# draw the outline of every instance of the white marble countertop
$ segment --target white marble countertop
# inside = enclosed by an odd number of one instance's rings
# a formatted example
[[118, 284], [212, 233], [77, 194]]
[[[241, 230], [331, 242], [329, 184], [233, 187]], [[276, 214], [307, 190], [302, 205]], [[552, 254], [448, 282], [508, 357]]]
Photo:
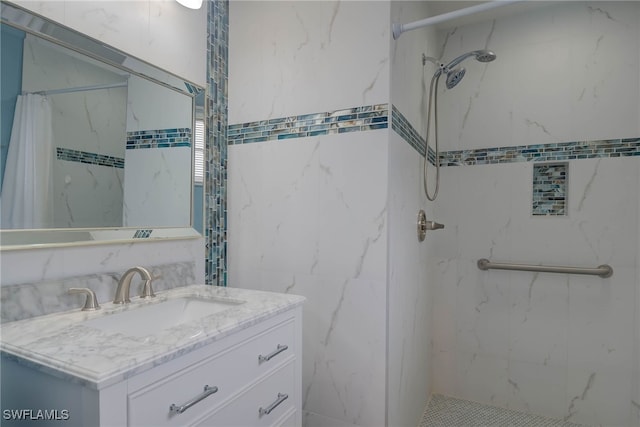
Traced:
[[[200, 285], [191, 285], [157, 293], [157, 297], [146, 300], [132, 298], [131, 304], [117, 305], [110, 302], [101, 305], [101, 309], [96, 311], [81, 311], [80, 309], [2, 324], [0, 328], [0, 349], [3, 355], [35, 369], [47, 372], [57, 377], [82, 384], [95, 389], [101, 389], [176, 358], [301, 304], [306, 299], [300, 296], [242, 289]], [[173, 299], [184, 297], [213, 298], [228, 298], [245, 301], [226, 310], [188, 323], [180, 324], [155, 334], [141, 338], [118, 333], [113, 333], [83, 325], [84, 321]]]

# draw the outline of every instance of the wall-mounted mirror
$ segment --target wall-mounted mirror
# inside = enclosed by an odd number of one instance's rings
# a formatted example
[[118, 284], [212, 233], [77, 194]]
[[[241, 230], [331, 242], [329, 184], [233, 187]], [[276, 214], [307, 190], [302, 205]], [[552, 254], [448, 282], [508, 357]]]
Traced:
[[3, 1], [2, 5], [1, 94], [2, 100], [0, 172], [1, 250], [60, 244], [87, 244], [117, 240], [196, 237], [202, 230], [202, 156], [204, 144], [205, 105], [203, 88], [45, 18]]

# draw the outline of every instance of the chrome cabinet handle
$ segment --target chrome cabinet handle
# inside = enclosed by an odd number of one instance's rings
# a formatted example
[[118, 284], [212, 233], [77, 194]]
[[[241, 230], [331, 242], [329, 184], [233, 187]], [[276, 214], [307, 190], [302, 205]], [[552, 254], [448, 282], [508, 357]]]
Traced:
[[278, 395], [277, 400], [270, 405], [265, 409], [261, 407], [259, 409], [259, 416], [262, 417], [263, 415], [267, 415], [269, 414], [278, 406], [288, 398], [287, 394], [278, 393]]
[[195, 397], [189, 401], [179, 406], [175, 404], [171, 404], [169, 409], [171, 414], [181, 414], [194, 405], [202, 400], [218, 391], [218, 387], [214, 386], [215, 387], [210, 387], [205, 384], [203, 393]]
[[270, 354], [266, 356], [260, 355], [258, 356], [259, 363], [267, 362], [280, 353], [288, 349], [288, 345], [282, 345], [278, 344], [276, 350], [275, 350]]

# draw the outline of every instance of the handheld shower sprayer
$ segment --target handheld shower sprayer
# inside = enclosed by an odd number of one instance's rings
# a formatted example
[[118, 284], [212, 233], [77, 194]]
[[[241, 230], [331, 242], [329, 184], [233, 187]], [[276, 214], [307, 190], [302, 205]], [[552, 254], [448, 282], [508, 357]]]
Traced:
[[[446, 64], [435, 58], [427, 56], [423, 53], [422, 58], [423, 67], [428, 61], [434, 63], [438, 68], [435, 72], [431, 80], [428, 103], [428, 112], [426, 134], [426, 148], [423, 169], [423, 174], [424, 188], [427, 199], [431, 201], [435, 200], [437, 196], [439, 188], [439, 170], [440, 166], [439, 161], [438, 135], [437, 128], [438, 123], [437, 116], [437, 85], [442, 74], [446, 74], [446, 85], [447, 89], [451, 89], [457, 85], [462, 80], [465, 75], [466, 71], [464, 67], [457, 67], [461, 62], [473, 56], [478, 61], [484, 63], [490, 62], [496, 59], [496, 54], [488, 50], [475, 50], [461, 55]], [[433, 103], [435, 150], [436, 184], [433, 195], [429, 194], [427, 183], [427, 163], [429, 155], [429, 139], [431, 118], [432, 112], [431, 113], [432, 98]]]
[[422, 59], [423, 65], [425, 65], [427, 61], [434, 63], [438, 68], [434, 75], [434, 79], [445, 73], [447, 76], [446, 84], [448, 89], [452, 89], [462, 80], [467, 70], [463, 67], [454, 68], [463, 61], [473, 56], [478, 61], [484, 63], [490, 62], [496, 59], [496, 54], [488, 50], [476, 50], [459, 56], [445, 65], [437, 59], [423, 54]]

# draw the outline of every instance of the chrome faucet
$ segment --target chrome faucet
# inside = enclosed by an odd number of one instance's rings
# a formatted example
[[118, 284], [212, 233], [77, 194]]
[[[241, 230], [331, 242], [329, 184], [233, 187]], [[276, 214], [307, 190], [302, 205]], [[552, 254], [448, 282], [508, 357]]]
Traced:
[[153, 279], [150, 272], [145, 267], [137, 266], [127, 270], [119, 280], [114, 301], [112, 302], [115, 304], [122, 304], [130, 302], [130, 285], [133, 277], [137, 272], [144, 281], [143, 289], [140, 297], [145, 298], [154, 297], [155, 295], [152, 288], [151, 283]]

